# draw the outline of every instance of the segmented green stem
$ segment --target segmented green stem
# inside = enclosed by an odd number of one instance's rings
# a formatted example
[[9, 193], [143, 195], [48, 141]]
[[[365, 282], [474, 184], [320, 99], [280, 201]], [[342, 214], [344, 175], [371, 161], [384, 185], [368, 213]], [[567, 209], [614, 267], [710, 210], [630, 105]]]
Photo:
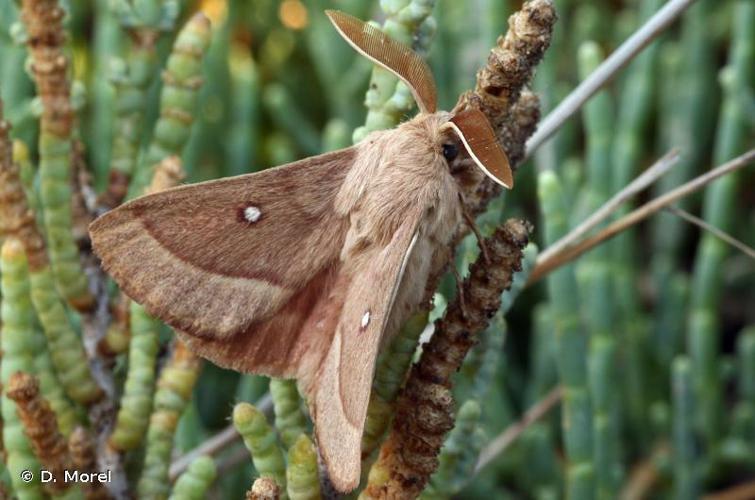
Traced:
[[[699, 244], [692, 281], [691, 296], [691, 310], [688, 322], [688, 345], [690, 350], [696, 399], [700, 403], [697, 423], [710, 447], [714, 445], [723, 431], [723, 386], [718, 369], [720, 362], [719, 350], [721, 327], [719, 322], [723, 273], [723, 263], [729, 252], [729, 245], [713, 235], [706, 232]], [[747, 1], [739, 1], [734, 11], [734, 28], [728, 66], [723, 70], [721, 79], [724, 89], [723, 107], [719, 122], [714, 154], [714, 163], [722, 163], [744, 152], [752, 146], [751, 114], [742, 103], [752, 96], [752, 82], [755, 75], [755, 4]], [[703, 210], [705, 221], [719, 229], [730, 232], [734, 225], [736, 201], [741, 175], [733, 174], [718, 179], [706, 189]]]
[[[596, 488], [596, 498], [608, 500], [616, 497], [621, 474], [618, 445], [620, 427], [616, 388], [618, 384], [616, 369], [615, 308], [612, 285], [612, 269], [609, 246], [603, 245], [593, 250], [581, 260], [577, 267], [577, 277], [585, 320], [590, 336], [588, 359], [588, 376], [593, 414], [593, 435]], [[611, 169], [605, 167], [610, 166], [614, 117], [612, 100], [606, 89], [595, 95], [583, 108], [583, 118], [586, 130], [586, 158], [587, 175], [584, 198], [588, 214], [598, 208], [611, 197]], [[580, 47], [578, 55], [580, 75], [583, 80], [599, 66], [603, 59], [599, 45], [593, 42], [585, 42]]]
[[691, 361], [685, 356], [677, 356], [672, 365], [673, 415], [673, 462], [674, 498], [678, 500], [685, 500], [698, 497], [700, 490], [699, 465], [695, 450], [696, 435], [694, 428], [694, 415], [697, 405], [694, 396]]
[[103, 393], [92, 376], [82, 341], [69, 322], [64, 305], [58, 295], [55, 287], [53, 274], [48, 266], [30, 272], [31, 286], [31, 297], [46, 336], [52, 361], [59, 379], [69, 397], [73, 400], [83, 404], [89, 404], [99, 399]]
[[[712, 14], [719, 8], [716, 0], [700, 0], [690, 7], [683, 20], [681, 44], [675, 52], [665, 54], [662, 81], [666, 81], [661, 100], [664, 107], [659, 128], [664, 133], [662, 149], [667, 150], [673, 147], [681, 149], [682, 158], [678, 165], [660, 180], [655, 187], [655, 194], [663, 193], [687, 181], [700, 171], [706, 163], [715, 123], [715, 71], [713, 34], [709, 24]], [[672, 214], [661, 212], [656, 216], [652, 227], [653, 235], [652, 270], [653, 282], [660, 294], [677, 266], [680, 249], [686, 240], [689, 225]], [[686, 208], [690, 201], [683, 201], [682, 206]], [[661, 300], [659, 309], [667, 306]], [[691, 60], [686, 54], [696, 54]]]
[[200, 360], [186, 348], [182, 341], [176, 340], [170, 359], [160, 374], [155, 394], [152, 413], [146, 438], [146, 448], [143, 471], [137, 486], [137, 491], [139, 499], [163, 499], [167, 497], [170, 488], [169, 475], [169, 467], [172, 454], [175, 433], [178, 422], [190, 399], [200, 368]]
[[313, 444], [309, 437], [305, 434], [300, 434], [293, 444], [290, 448], [288, 454], [288, 465], [286, 470], [287, 486], [287, 491], [288, 495], [291, 500], [318, 500], [321, 498], [317, 458], [317, 453]]
[[159, 323], [148, 315], [141, 305], [131, 301], [130, 310], [131, 340], [129, 344], [128, 367], [128, 372], [114, 430], [110, 440], [111, 445], [120, 450], [127, 450], [134, 449], [141, 445], [148, 427], [153, 401], [158, 347]]
[[740, 332], [737, 344], [738, 370], [739, 375], [737, 388], [739, 399], [734, 411], [734, 424], [732, 432], [734, 436], [743, 440], [746, 444], [745, 449], [751, 449], [755, 444], [755, 324]]
[[260, 476], [273, 478], [282, 491], [286, 486], [286, 474], [284, 457], [278, 445], [276, 433], [268, 423], [263, 413], [249, 403], [242, 402], [235, 406], [233, 412], [233, 424], [241, 436], [252, 457], [253, 463]]
[[288, 448], [294, 446], [300, 434], [307, 432], [307, 424], [305, 416], [301, 408], [302, 401], [297, 389], [296, 382], [292, 380], [271, 379], [270, 384], [270, 390], [274, 406], [275, 420], [275, 426], [284, 446]]
[[178, 479], [168, 500], [201, 500], [207, 497], [208, 490], [217, 477], [217, 471], [215, 463], [211, 457], [207, 456], [199, 456], [189, 466], [187, 470]]
[[[553, 272], [547, 279], [548, 291], [558, 354], [556, 359], [564, 392], [562, 425], [567, 458], [567, 498], [572, 499], [594, 498], [594, 477], [592, 423], [592, 413], [585, 361], [587, 357], [587, 339], [582, 327], [579, 314], [579, 300], [577, 292], [577, 283], [573, 267], [566, 265]], [[569, 228], [566, 217], [569, 212], [564, 202], [559, 180], [555, 172], [549, 170], [540, 173], [538, 179], [538, 192], [543, 212], [546, 242], [553, 243], [565, 234]]]
[[258, 150], [260, 146], [260, 77], [258, 70], [246, 47], [232, 46], [229, 56], [229, 61], [231, 80], [231, 87], [233, 107], [231, 111], [231, 122], [228, 139], [226, 145], [226, 155], [228, 162], [227, 175], [238, 175], [260, 167], [257, 163]]
[[141, 194], [150, 181], [155, 165], [167, 157], [180, 154], [189, 137], [196, 112], [198, 91], [202, 84], [202, 60], [209, 46], [211, 35], [210, 22], [203, 14], [199, 13], [193, 16], [179, 33], [167, 62], [163, 77], [163, 86], [160, 98], [160, 117], [156, 123], [153, 137], [149, 146], [138, 166], [129, 188], [129, 198]]
[[32, 341], [34, 345], [34, 372], [39, 380], [42, 397], [47, 400], [55, 413], [60, 431], [65, 436], [69, 436], [76, 426], [80, 424], [80, 416], [77, 410], [68, 398], [56, 374], [53, 361], [49, 351], [46, 338], [40, 328], [35, 327]]
[[422, 312], [415, 315], [407, 321], [398, 334], [383, 351], [378, 357], [375, 377], [373, 383], [362, 442], [362, 452], [364, 457], [369, 456], [379, 444], [380, 440], [388, 428], [393, 412], [392, 404], [402, 383], [417, 346], [418, 339], [427, 324], [428, 312]]
[[45, 497], [39, 481], [39, 474], [35, 473], [31, 482], [22, 481], [22, 471], [38, 472], [40, 468], [16, 411], [15, 403], [5, 395], [11, 375], [20, 371], [30, 373], [33, 369], [33, 311], [29, 296], [28, 267], [24, 248], [21, 242], [13, 237], [8, 237], [3, 244], [0, 265], [2, 272], [0, 284], [3, 298], [0, 311], [1, 326], [0, 343], [3, 354], [0, 370], [0, 376], [3, 386], [2, 401], [0, 407], [3, 423], [3, 444], [6, 455], [5, 461], [15, 493], [21, 499], [41, 499]]
[[94, 300], [88, 288], [88, 282], [79, 260], [78, 248], [74, 239], [72, 213], [72, 140], [74, 113], [70, 98], [70, 83], [68, 79], [68, 60], [63, 51], [65, 36], [62, 25], [64, 13], [57, 0], [23, 0], [22, 5], [22, 18], [28, 34], [28, 45], [32, 63], [32, 71], [43, 108], [40, 125], [39, 150], [40, 192], [43, 208], [45, 230], [55, 285], [66, 300], [79, 310], [87, 310], [93, 306]]

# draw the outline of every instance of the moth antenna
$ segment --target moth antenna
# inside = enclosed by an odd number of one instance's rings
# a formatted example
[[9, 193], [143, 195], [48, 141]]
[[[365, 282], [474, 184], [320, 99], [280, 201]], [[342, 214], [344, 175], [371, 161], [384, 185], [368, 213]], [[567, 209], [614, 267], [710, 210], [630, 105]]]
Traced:
[[325, 12], [341, 36], [361, 54], [394, 74], [404, 82], [410, 89], [422, 113], [435, 113], [437, 106], [437, 92], [433, 76], [429, 67], [421, 57], [409, 47], [394, 40], [378, 29], [354, 17], [342, 12], [333, 10], [326, 10]]
[[513, 188], [513, 174], [507, 157], [485, 115], [478, 109], [470, 108], [456, 114], [446, 125], [452, 129], [459, 137], [470, 156], [480, 169], [490, 178], [507, 189]]

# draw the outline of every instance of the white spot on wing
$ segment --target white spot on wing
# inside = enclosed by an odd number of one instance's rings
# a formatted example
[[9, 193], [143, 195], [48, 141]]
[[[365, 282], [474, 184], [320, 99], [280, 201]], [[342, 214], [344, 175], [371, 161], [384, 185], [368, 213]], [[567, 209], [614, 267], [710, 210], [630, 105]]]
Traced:
[[366, 329], [369, 324], [371, 318], [371, 314], [369, 310], [367, 310], [362, 317], [361, 322], [361, 328], [362, 330]]
[[257, 222], [260, 218], [262, 214], [259, 208], [255, 206], [249, 206], [245, 207], [243, 212], [244, 218], [247, 222], [252, 223]]

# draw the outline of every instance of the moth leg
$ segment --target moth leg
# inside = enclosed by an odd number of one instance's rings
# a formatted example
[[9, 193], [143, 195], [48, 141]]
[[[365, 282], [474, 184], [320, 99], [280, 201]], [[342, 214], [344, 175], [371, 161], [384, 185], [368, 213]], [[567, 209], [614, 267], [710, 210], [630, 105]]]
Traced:
[[455, 266], [452, 261], [451, 266], [456, 282], [458, 302], [461, 310], [462, 318], [465, 319], [467, 318], [465, 296], [463, 286], [463, 281], [459, 272], [456, 266]]
[[484, 260], [486, 264], [490, 264], [490, 260], [488, 250], [480, 231], [471, 215], [468, 212], [463, 202], [460, 197], [460, 202], [462, 215], [467, 225], [470, 229], [475, 235], [482, 254]]

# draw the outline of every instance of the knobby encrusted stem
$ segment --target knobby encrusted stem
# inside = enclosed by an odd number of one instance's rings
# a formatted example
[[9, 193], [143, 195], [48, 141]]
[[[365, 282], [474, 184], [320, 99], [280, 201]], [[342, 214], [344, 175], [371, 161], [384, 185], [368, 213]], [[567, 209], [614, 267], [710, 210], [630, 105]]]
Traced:
[[616, 50], [587, 78], [573, 91], [539, 124], [538, 129], [527, 142], [525, 158], [529, 158], [536, 149], [556, 132], [565, 122], [579, 110], [586, 101], [608, 82], [645, 47], [657, 37], [696, 0], [671, 0], [652, 17]]
[[370, 472], [369, 484], [362, 494], [364, 498], [414, 498], [422, 491], [438, 464], [438, 455], [446, 434], [453, 426], [454, 418], [451, 376], [459, 369], [468, 351], [476, 342], [478, 333], [484, 329], [501, 304], [501, 292], [510, 286], [515, 272], [521, 269], [522, 251], [527, 244], [529, 227], [523, 221], [509, 220], [483, 242], [487, 250], [487, 260], [483, 253], [470, 268], [470, 273], [463, 285], [465, 305], [461, 305], [459, 298], [449, 305], [444, 317], [437, 322], [435, 332], [429, 343], [425, 345], [420, 359], [412, 368], [406, 384], [397, 400], [395, 418], [389, 435], [381, 448], [379, 459]]
[[28, 205], [18, 166], [13, 162], [13, 147], [10, 137], [10, 125], [3, 117], [3, 104], [0, 99], [0, 233], [4, 235], [13, 234], [21, 241], [25, 248], [30, 267], [37, 269], [50, 264], [46, 254], [44, 239], [37, 226], [34, 214]]
[[[486, 65], [478, 71], [475, 89], [462, 94], [453, 111], [458, 112], [471, 107], [483, 110], [494, 129], [514, 169], [524, 158], [524, 143], [534, 131], [539, 119], [539, 102], [537, 96], [525, 89], [551, 40], [552, 30], [557, 18], [552, 0], [533, 0], [524, 4], [521, 10], [509, 17], [509, 28], [505, 36], [498, 37], [497, 45], [491, 51]], [[461, 164], [465, 169], [461, 184], [466, 205], [474, 215], [484, 211], [488, 201], [500, 192], [500, 188], [483, 174], [473, 163], [467, 160]]]
[[623, 189], [615, 195], [567, 234], [538, 255], [538, 262], [546, 261], [575, 243], [585, 235], [608, 218], [624, 203], [642, 191], [671, 169], [679, 160], [679, 151], [672, 150], [657, 161]]
[[246, 500], [278, 500], [280, 497], [280, 488], [272, 478], [266, 477], [261, 477], [255, 480], [250, 490], [246, 494]]
[[29, 438], [35, 453], [44, 469], [50, 471], [56, 480], [45, 484], [52, 494], [59, 494], [73, 485], [69, 482], [62, 480], [65, 474], [72, 469], [72, 463], [65, 439], [59, 430], [55, 414], [47, 401], [40, 395], [39, 382], [37, 378], [25, 372], [16, 372], [8, 379], [7, 396], [16, 403], [16, 409], [23, 424], [25, 433]]
[[481, 452], [474, 471], [475, 476], [480, 472], [512, 444], [533, 424], [537, 422], [560, 403], [562, 396], [562, 386], [557, 386], [550, 391], [540, 400], [526, 411], [521, 419], [511, 425], [491, 441]]
[[[68, 441], [68, 448], [74, 468], [81, 473], [96, 473], [100, 472], [97, 465], [97, 461], [95, 453], [95, 444], [91, 436], [85, 428], [81, 427], [77, 427], [72, 433]], [[101, 482], [94, 481], [92, 482], [85, 482], [81, 485], [84, 495], [87, 500], [109, 500], [113, 498], [109, 491]]]
[[641, 206], [613, 223], [597, 234], [588, 238], [545, 261], [539, 262], [530, 277], [529, 284], [534, 283], [558, 267], [572, 261], [587, 251], [631, 226], [636, 224], [676, 201], [700, 189], [712, 181], [722, 176], [747, 166], [755, 160], [755, 148], [742, 155], [716, 168]]

